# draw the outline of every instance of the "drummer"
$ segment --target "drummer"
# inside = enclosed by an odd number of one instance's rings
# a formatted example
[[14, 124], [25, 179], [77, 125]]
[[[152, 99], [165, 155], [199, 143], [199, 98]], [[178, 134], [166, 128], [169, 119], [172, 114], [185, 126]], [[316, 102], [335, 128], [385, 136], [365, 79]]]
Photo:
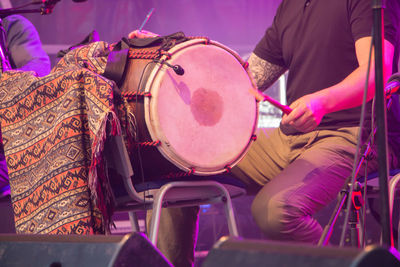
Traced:
[[[316, 244], [321, 237], [322, 228], [313, 215], [337, 197], [347, 177], [351, 176], [359, 133], [361, 133], [361, 144], [365, 143], [371, 131], [370, 127], [359, 128], [364, 87], [367, 77], [369, 52], [372, 39], [371, 32], [373, 18], [370, 0], [341, 0], [319, 1], [307, 0], [301, 1], [283, 0], [278, 9], [273, 24], [266, 31], [249, 58], [250, 69], [257, 83], [258, 88], [263, 91], [272, 85], [282, 74], [288, 71], [287, 100], [293, 112], [283, 115], [280, 127], [268, 134], [264, 130], [259, 131], [257, 140], [244, 159], [231, 171], [249, 186], [249, 191], [257, 192], [251, 210], [256, 223], [269, 239], [302, 242]], [[158, 246], [175, 266], [191, 266], [195, 257], [193, 241], [196, 237], [198, 208], [186, 208], [184, 209], [167, 209], [161, 213], [161, 224], [159, 233]], [[398, 52], [398, 20], [396, 16], [400, 11], [397, 1], [389, 0], [385, 9], [384, 68], [384, 82], [397, 70]], [[390, 135], [389, 159], [391, 168], [398, 166], [398, 156], [394, 152], [399, 151], [399, 122], [388, 123]], [[369, 74], [365, 125], [371, 125], [371, 100], [374, 95], [374, 64], [372, 64]], [[376, 147], [372, 148], [371, 158], [368, 162], [368, 172], [377, 171]], [[399, 119], [390, 113], [389, 119]], [[370, 62], [374, 62], [373, 54]]]

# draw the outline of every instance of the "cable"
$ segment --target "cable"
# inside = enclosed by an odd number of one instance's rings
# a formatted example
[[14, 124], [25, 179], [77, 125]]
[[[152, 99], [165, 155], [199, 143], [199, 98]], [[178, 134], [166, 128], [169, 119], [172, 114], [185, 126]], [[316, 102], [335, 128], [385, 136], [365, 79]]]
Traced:
[[[343, 246], [344, 242], [345, 234], [347, 229], [347, 225], [349, 220], [349, 214], [351, 202], [352, 202], [351, 197], [353, 193], [354, 189], [354, 185], [356, 178], [356, 171], [357, 165], [359, 161], [359, 152], [361, 141], [362, 132], [365, 118], [365, 111], [367, 95], [368, 89], [371, 64], [372, 51], [373, 45], [373, 38], [371, 38], [371, 42], [368, 61], [367, 74], [364, 89], [363, 99], [361, 111], [357, 142], [352, 173], [351, 178], [349, 193], [347, 199], [347, 209], [343, 225], [339, 246]], [[373, 29], [371, 35], [373, 37]]]

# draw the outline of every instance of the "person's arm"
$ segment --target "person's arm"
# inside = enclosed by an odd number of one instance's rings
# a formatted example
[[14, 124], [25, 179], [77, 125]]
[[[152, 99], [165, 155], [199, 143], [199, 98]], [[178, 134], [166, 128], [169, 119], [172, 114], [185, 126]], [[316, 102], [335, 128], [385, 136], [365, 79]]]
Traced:
[[248, 60], [250, 73], [253, 75], [254, 79], [259, 90], [264, 91], [270, 87], [286, 70], [284, 67], [277, 65], [271, 63], [263, 59], [252, 53]]
[[[303, 132], [309, 132], [316, 128], [325, 114], [334, 112], [359, 106], [362, 104], [363, 96], [367, 75], [369, 52], [372, 37], [364, 37], [359, 39], [355, 43], [355, 49], [359, 67], [350, 74], [341, 82], [333, 86], [302, 97], [293, 102], [290, 106], [293, 111], [288, 115], [284, 115], [282, 119], [282, 124], [291, 125], [296, 129]], [[392, 62], [394, 51], [394, 47], [389, 41], [384, 40], [384, 57], [383, 59], [384, 73], [383, 81], [387, 81], [392, 71]], [[367, 101], [371, 100], [374, 96], [375, 92], [375, 84], [374, 51], [371, 58], [371, 67], [369, 77], [368, 86]]]
[[51, 66], [49, 58], [45, 51], [44, 51], [38, 34], [34, 26], [24, 17], [18, 15], [14, 15], [5, 18], [3, 22], [7, 35], [8, 48], [11, 62], [14, 68], [25, 71], [35, 71], [40, 76], [47, 75], [50, 71]]

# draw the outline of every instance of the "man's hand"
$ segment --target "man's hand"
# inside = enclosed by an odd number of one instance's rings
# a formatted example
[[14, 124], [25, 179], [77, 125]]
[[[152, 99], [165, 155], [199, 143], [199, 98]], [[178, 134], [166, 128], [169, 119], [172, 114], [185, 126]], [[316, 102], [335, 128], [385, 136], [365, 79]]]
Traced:
[[148, 31], [142, 30], [143, 31], [135, 30], [128, 34], [128, 38], [132, 39], [135, 38], [148, 38], [159, 37], [159, 35]]
[[291, 104], [290, 107], [293, 110], [287, 115], [285, 114], [282, 119], [282, 124], [291, 126], [297, 130], [303, 132], [309, 132], [315, 129], [320, 123], [323, 117], [326, 113], [323, 107], [324, 106], [321, 99], [318, 94], [309, 94], [311, 95], [306, 95], [298, 99]]

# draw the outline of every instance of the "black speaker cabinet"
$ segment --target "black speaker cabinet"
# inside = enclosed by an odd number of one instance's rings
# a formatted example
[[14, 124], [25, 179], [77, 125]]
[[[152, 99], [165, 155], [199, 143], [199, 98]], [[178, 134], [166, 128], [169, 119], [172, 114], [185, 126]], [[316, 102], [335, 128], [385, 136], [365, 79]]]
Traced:
[[258, 240], [242, 240], [223, 237], [219, 242], [217, 242], [204, 261], [202, 267], [218, 267], [222, 266], [231, 267], [258, 267], [262, 266], [291, 267], [349, 267], [375, 267], [400, 266], [399, 260], [397, 257], [397, 251], [393, 251], [379, 247], [369, 247], [363, 250], [354, 248], [320, 247], [302, 244], [270, 242]]
[[0, 266], [5, 267], [11, 266], [15, 267], [26, 266], [54, 267], [103, 266], [111, 267], [136, 266], [140, 267], [145, 266], [172, 266], [149, 241], [142, 233], [133, 233], [122, 236], [97, 236], [57, 235], [0, 235]]

